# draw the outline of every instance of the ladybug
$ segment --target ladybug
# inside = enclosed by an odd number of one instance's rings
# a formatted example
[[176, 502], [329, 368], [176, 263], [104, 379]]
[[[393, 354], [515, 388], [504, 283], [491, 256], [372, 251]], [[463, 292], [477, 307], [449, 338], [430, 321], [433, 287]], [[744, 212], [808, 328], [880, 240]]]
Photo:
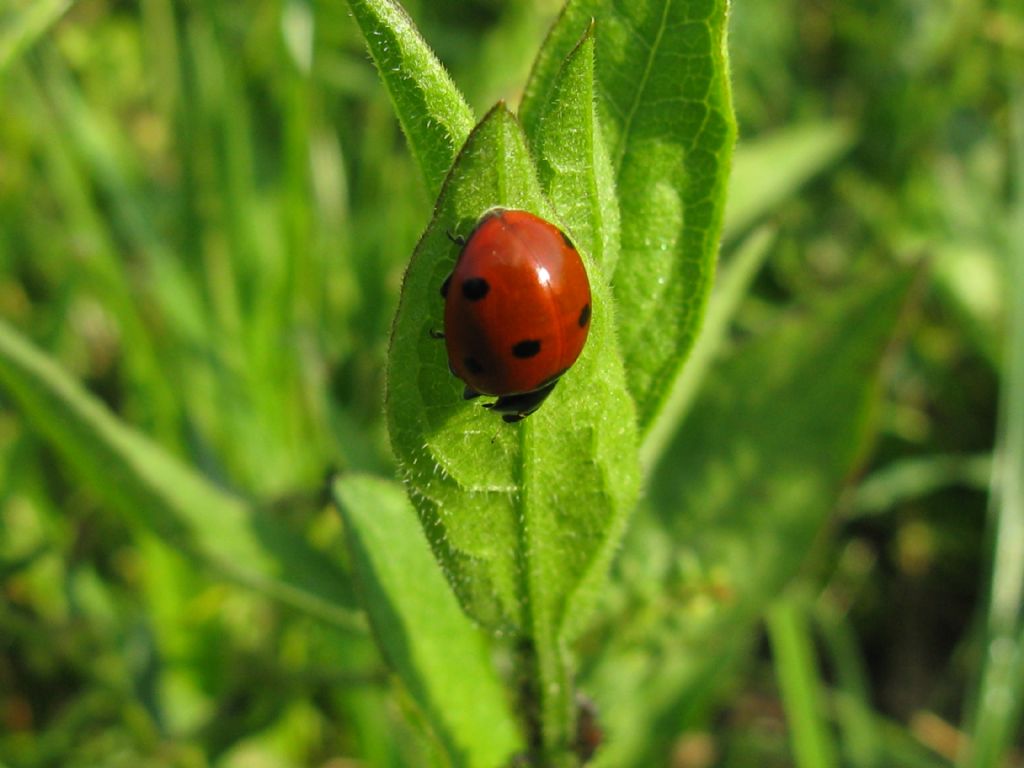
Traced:
[[440, 290], [444, 300], [444, 337], [450, 371], [465, 383], [464, 397], [468, 400], [483, 395], [497, 396], [497, 400], [484, 406], [502, 414], [505, 422], [517, 422], [537, 410], [582, 351], [588, 335], [591, 316], [591, 296], [588, 278], [578, 251], [566, 234], [555, 225], [527, 211], [495, 208], [484, 213], [465, 240], [452, 238], [462, 246], [456, 265]]

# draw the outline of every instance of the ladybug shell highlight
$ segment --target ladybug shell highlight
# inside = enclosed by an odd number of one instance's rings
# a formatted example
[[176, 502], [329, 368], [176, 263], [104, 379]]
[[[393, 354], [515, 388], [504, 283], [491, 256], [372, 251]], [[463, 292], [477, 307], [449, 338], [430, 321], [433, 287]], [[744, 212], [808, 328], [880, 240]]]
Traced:
[[558, 227], [526, 211], [493, 208], [482, 216], [464, 244], [453, 271], [441, 290], [445, 298], [444, 327], [449, 365], [453, 373], [467, 384], [467, 397], [482, 394], [505, 396], [544, 391], [539, 397], [517, 399], [526, 407], [502, 409], [502, 400], [492, 406], [521, 417], [536, 409], [561, 375], [576, 361], [586, 342], [590, 325], [591, 295], [586, 272], [576, 247]]

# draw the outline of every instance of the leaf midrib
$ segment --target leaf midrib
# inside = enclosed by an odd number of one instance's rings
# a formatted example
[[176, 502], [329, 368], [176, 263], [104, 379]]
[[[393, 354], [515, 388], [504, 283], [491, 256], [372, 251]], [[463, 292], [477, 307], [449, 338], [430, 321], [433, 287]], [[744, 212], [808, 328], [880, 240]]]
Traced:
[[[518, 426], [519, 454], [519, 490], [512, 498], [513, 507], [520, 521], [524, 520], [529, 505], [527, 496], [530, 485], [528, 474], [529, 461], [527, 431], [531, 428], [529, 422], [523, 421]], [[530, 546], [528, 530], [529, 526], [519, 525], [516, 557], [517, 579], [519, 583], [519, 594], [524, 595], [524, 605], [529, 606], [533, 605], [529, 578]], [[515, 119], [506, 111], [495, 138], [500, 144], [499, 157], [508, 157], [509, 138], [508, 133]], [[507, 171], [504, 163], [498, 162], [496, 168], [498, 199], [507, 204], [508, 196]], [[525, 617], [519, 616], [520, 621]]]
[[663, 12], [653, 44], [650, 46], [641, 82], [637, 89], [629, 111], [625, 118], [622, 131], [617, 142], [615, 157], [615, 163], [616, 181], [619, 181], [619, 177], [633, 120], [643, 99], [646, 89], [666, 26], [672, 0], [666, 0], [663, 4]]

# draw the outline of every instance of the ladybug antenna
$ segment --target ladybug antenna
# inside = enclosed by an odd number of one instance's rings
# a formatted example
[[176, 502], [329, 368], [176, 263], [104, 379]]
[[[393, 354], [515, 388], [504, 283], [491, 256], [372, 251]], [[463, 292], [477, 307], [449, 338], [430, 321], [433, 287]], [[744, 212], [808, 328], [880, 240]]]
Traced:
[[453, 243], [461, 247], [466, 244], [466, 239], [464, 235], [455, 234], [450, 230], [446, 230], [446, 234], [449, 240]]

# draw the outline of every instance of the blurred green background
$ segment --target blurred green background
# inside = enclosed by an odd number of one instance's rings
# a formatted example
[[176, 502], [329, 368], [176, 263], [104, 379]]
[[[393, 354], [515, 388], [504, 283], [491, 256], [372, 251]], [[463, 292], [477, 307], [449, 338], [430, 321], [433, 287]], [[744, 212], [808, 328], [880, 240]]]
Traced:
[[[432, 209], [362, 41], [341, 0], [138, 0], [0, 0], [0, 315], [48, 351], [114, 411], [220, 485], [255, 500], [328, 551], [342, 551], [338, 520], [319, 498], [324, 476], [344, 468], [394, 475], [382, 418], [384, 356], [403, 269]], [[867, 669], [862, 700], [908, 750], [907, 764], [952, 765], [978, 677], [991, 552], [986, 509], [1004, 356], [1013, 194], [1009, 65], [1024, 54], [1024, 18], [1010, 7], [970, 0], [777, 0], [734, 3], [730, 47], [740, 142], [723, 254], [725, 264], [751, 228], [766, 222], [775, 234], [769, 257], [733, 321], [731, 339], [756, 337], [790, 309], [899, 265], [926, 259], [930, 265], [909, 335], [890, 357], [871, 458], [840, 503], [826, 564], [800, 577], [809, 594], [838, 589], [851, 643]], [[368, 636], [332, 629], [197, 569], [150, 531], [107, 508], [27, 425], [0, 392], [0, 764], [12, 766], [416, 766], [431, 760], [409, 702], [392, 685]], [[552, 0], [425, 0], [403, 3], [479, 114], [500, 97], [515, 103], [535, 52], [560, 5]], [[759, 635], [749, 638], [753, 652], [700, 726], [658, 723], [675, 767], [792, 765], [771, 654]]]

